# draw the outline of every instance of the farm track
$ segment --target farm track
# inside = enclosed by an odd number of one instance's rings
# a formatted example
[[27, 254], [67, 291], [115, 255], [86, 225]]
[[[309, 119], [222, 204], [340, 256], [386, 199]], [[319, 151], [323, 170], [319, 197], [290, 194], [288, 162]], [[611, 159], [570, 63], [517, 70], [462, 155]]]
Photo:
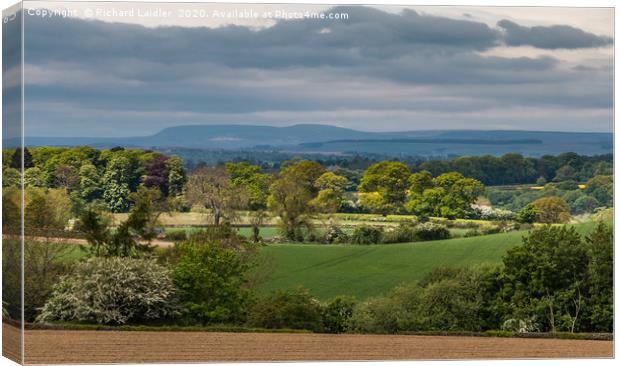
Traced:
[[[27, 330], [25, 338], [26, 363], [33, 364], [73, 363], [158, 362], [272, 361], [335, 360], [401, 360], [446, 359], [553, 358], [597, 358], [613, 356], [613, 342], [607, 341], [464, 337], [440, 336], [350, 335], [258, 333], [174, 332], [71, 331], [47, 330]], [[3, 332], [8, 335], [16, 333], [16, 329], [6, 325]]]

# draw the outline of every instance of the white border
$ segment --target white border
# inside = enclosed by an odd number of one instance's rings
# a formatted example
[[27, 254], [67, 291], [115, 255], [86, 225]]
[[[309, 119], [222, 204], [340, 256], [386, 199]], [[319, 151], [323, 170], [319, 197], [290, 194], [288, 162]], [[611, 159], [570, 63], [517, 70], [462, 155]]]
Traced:
[[[614, 8], [615, 18], [618, 14], [618, 10], [613, 0], [546, 0], [542, 1], [524, 0], [517, 1], [513, 0], [447, 0], [443, 1], [387, 0], [366, 1], [362, 0], [318, 0], [302, 1], [298, 0], [276, 1], [245, 0], [241, 1], [219, 0], [212, 3], [258, 3], [325, 4], [329, 5], [334, 4], [407, 5], [428, 5], [439, 6], [443, 5], [472, 6], [504, 6], [509, 7], [514, 6], [551, 7], [555, 6], [562, 7], [607, 7]], [[558, 365], [567, 366], [588, 364], [605, 365], [615, 364], [615, 360], [599, 360], [572, 359], [568, 360], [510, 360], [502, 361], [492, 360], [452, 361], [388, 361], [380, 362], [381, 365], [496, 365]], [[0, 0], [0, 8], [4, 9], [18, 2], [14, 0]], [[616, 300], [615, 309], [615, 329], [618, 331], [620, 314]], [[340, 366], [357, 364], [357, 362], [329, 362], [334, 366]], [[615, 284], [619, 283], [618, 260], [615, 264]], [[0, 361], [0, 365], [15, 364], [11, 361], [2, 357]], [[313, 366], [323, 365], [323, 362], [305, 362], [304, 365]], [[273, 365], [273, 363], [237, 363], [245, 365]], [[618, 154], [618, 145], [614, 134], [614, 155]], [[620, 200], [618, 196], [614, 194], [614, 206], [619, 207]], [[620, 163], [614, 158], [614, 171], [619, 171]], [[614, 230], [616, 240], [614, 244], [618, 244], [618, 226], [615, 225]], [[193, 1], [169, 0], [165, 2], [187, 3]], [[615, 193], [620, 184], [616, 176], [614, 187]], [[618, 355], [618, 342], [614, 344], [615, 354]], [[618, 75], [614, 72], [614, 92]], [[134, 2], [158, 2], [150, 0], [138, 0]], [[614, 108], [617, 103], [617, 94], [614, 93]], [[618, 222], [618, 213], [615, 212], [614, 222]], [[294, 365], [299, 363], [283, 362], [284, 365]], [[617, 65], [618, 60], [614, 57], [614, 71]], [[616, 28], [614, 34], [614, 39], [618, 40]], [[123, 2], [119, 0], [106, 0], [110, 2]], [[94, 0], [84, 0], [81, 2], [94, 2]], [[617, 300], [618, 291], [616, 287], [615, 294]], [[187, 365], [185, 364], [163, 364], [167, 365]], [[227, 364], [209, 364], [213, 365], [229, 365]], [[615, 109], [614, 111], [614, 127], [615, 125]], [[0, 102], [0, 116], [2, 106]], [[140, 364], [144, 365], [156, 365], [154, 364]]]

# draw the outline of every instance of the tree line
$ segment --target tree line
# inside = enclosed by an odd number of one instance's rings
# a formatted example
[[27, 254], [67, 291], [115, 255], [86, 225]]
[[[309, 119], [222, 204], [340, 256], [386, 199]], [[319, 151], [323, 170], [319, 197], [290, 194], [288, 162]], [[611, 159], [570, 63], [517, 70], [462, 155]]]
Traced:
[[[56, 188], [64, 190], [70, 197], [75, 213], [79, 212], [83, 205], [92, 203], [111, 212], [127, 212], [131, 205], [130, 194], [136, 192], [141, 185], [150, 188], [156, 188], [164, 198], [173, 200], [185, 194], [186, 172], [181, 159], [177, 157], [169, 157], [157, 152], [139, 149], [127, 149], [119, 147], [108, 150], [100, 150], [84, 146], [75, 148], [47, 147], [27, 148], [23, 150], [24, 186], [35, 188]], [[20, 180], [19, 170], [22, 163], [22, 149], [3, 150], [4, 157], [3, 182], [4, 187], [18, 186]]]
[[[555, 156], [545, 155], [538, 157], [525, 157], [520, 154], [511, 153], [500, 156], [469, 156], [463, 157], [453, 156], [443, 157], [401, 156], [397, 157], [367, 153], [344, 156], [328, 156], [316, 154], [299, 154], [299, 158], [316, 161], [330, 169], [335, 168], [337, 174], [347, 176], [355, 185], [359, 184], [363, 171], [375, 163], [386, 160], [400, 161], [408, 165], [413, 172], [426, 170], [437, 176], [447, 172], [456, 171], [467, 177], [475, 178], [486, 185], [532, 184], [538, 181], [546, 182], [572, 180], [583, 182], [597, 175], [611, 175], [613, 163], [613, 154], [591, 156], [579, 155], [571, 152]], [[175, 149], [171, 151], [182, 157], [191, 171], [202, 162], [211, 165], [221, 165], [226, 161], [237, 162], [245, 161], [261, 167], [265, 172], [275, 172], [279, 170], [283, 162], [290, 160], [297, 155], [291, 153], [260, 151], [213, 151], [185, 149]]]
[[[530, 200], [513, 209], [517, 211], [536, 199], [559, 195], [557, 190], [569, 185], [578, 191], [576, 180], [593, 174], [608, 173], [608, 156], [586, 157], [571, 153], [562, 154], [556, 157], [526, 158], [516, 154], [507, 154], [501, 157], [463, 157], [445, 161], [425, 161], [414, 167], [398, 161], [379, 161], [361, 171], [335, 166], [327, 166], [313, 160], [290, 160], [282, 163], [277, 171], [266, 171], [260, 166], [244, 162], [230, 162], [220, 165], [200, 165], [187, 174], [182, 159], [147, 150], [116, 148], [105, 150], [82, 147], [71, 148], [41, 147], [23, 150], [25, 187], [57, 188], [65, 191], [69, 197], [76, 217], [87, 205], [111, 212], [129, 212], [133, 203], [131, 195], [137, 193], [140, 187], [158, 190], [158, 201], [164, 203], [168, 210], [186, 211], [196, 207], [206, 209], [213, 216], [213, 225], [234, 221], [239, 210], [250, 210], [255, 227], [262, 222], [267, 212], [280, 217], [282, 233], [289, 239], [298, 238], [301, 232], [310, 230], [312, 215], [346, 212], [389, 214], [414, 214], [423, 220], [428, 217], [475, 218], [484, 216], [473, 205], [486, 190], [484, 181], [498, 183], [491, 175], [519, 181], [534, 179], [542, 184], [548, 179], [562, 181], [547, 183], [544, 190]], [[570, 212], [592, 212], [595, 208], [610, 205], [611, 197], [607, 176], [597, 175], [588, 181], [585, 198], [577, 193], [566, 194]], [[21, 166], [22, 150], [5, 150], [4, 186], [16, 186], [20, 180], [19, 171], [14, 167]], [[507, 208], [500, 200], [507, 195], [491, 189], [491, 202]], [[529, 223], [532, 213], [525, 212], [520, 217]], [[523, 201], [515, 194], [511, 202]], [[364, 165], [366, 160], [355, 160]]]
[[500, 157], [490, 156], [473, 156], [459, 157], [448, 160], [432, 160], [423, 162], [416, 166], [416, 169], [425, 170], [436, 176], [447, 172], [456, 171], [468, 177], [478, 179], [486, 185], [503, 185], [536, 183], [543, 184], [550, 182], [575, 181], [584, 182], [598, 175], [611, 175], [613, 171], [613, 155], [584, 156], [568, 152], [556, 156], [546, 155], [538, 158], [530, 157], [525, 157], [519, 154], [506, 154]]
[[[580, 155], [568, 152], [555, 156], [527, 157], [513, 153], [500, 156], [472, 156], [454, 157], [447, 159], [432, 159], [421, 157], [402, 157], [397, 159], [372, 155], [330, 156], [326, 157], [321, 155], [310, 156], [305, 159], [315, 161], [339, 175], [347, 177], [351, 183], [347, 190], [353, 191], [360, 182], [364, 170], [372, 165], [385, 160], [399, 161], [407, 165], [412, 172], [429, 171], [434, 177], [449, 172], [458, 172], [467, 177], [476, 179], [487, 185], [525, 184], [570, 181], [584, 182], [597, 175], [612, 175], [613, 154], [590, 156]], [[42, 183], [48, 186], [60, 183], [63, 167], [56, 175], [55, 170], [58, 165], [67, 165], [75, 167], [79, 164], [79, 159], [93, 159], [92, 164], [99, 168], [109, 158], [109, 154], [103, 154], [99, 162], [97, 150], [86, 147], [68, 148], [50, 147], [24, 149], [25, 168], [37, 167], [45, 172], [35, 170], [29, 174], [33, 184]], [[202, 158], [197, 160], [183, 150], [172, 150], [181, 156], [186, 169], [190, 172], [206, 164], [214, 166], [222, 165], [226, 162], [247, 162], [252, 165], [258, 166], [266, 173], [273, 174], [295, 156], [288, 154], [280, 154], [274, 161], [268, 162], [264, 159], [256, 159], [257, 152], [249, 152], [239, 155], [231, 154], [215, 159]], [[4, 149], [3, 154], [4, 168], [20, 169], [21, 164], [21, 150]], [[119, 147], [109, 151], [125, 150]], [[140, 155], [137, 149], [129, 149]], [[54, 157], [62, 153], [64, 157]]]

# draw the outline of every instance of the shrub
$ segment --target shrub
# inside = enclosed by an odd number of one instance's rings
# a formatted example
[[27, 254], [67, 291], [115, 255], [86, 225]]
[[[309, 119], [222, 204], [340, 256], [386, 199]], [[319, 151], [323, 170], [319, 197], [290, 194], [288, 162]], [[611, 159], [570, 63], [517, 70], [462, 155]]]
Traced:
[[516, 216], [516, 220], [521, 223], [528, 223], [530, 224], [536, 222], [537, 217], [538, 215], [538, 211], [536, 207], [535, 208], [532, 204], [528, 204], [522, 208], [517, 214]]
[[575, 201], [581, 197], [586, 196], [586, 195], [582, 190], [578, 189], [574, 190], [568, 191], [567, 192], [561, 195], [561, 196], [569, 205], [572, 211], [570, 212], [574, 213], [574, 205]]
[[400, 223], [397, 227], [390, 231], [386, 231], [383, 235], [383, 243], [399, 243], [412, 242], [418, 240], [416, 227], [410, 223]]
[[178, 260], [174, 266], [172, 272], [173, 279], [180, 292], [181, 299], [186, 309], [186, 316], [193, 322], [197, 321], [206, 324], [218, 322], [233, 322], [243, 320], [247, 299], [247, 291], [242, 287], [246, 281], [245, 276], [248, 266], [239, 253], [232, 249], [223, 247], [220, 242], [210, 242], [190, 241], [176, 246], [178, 254]]
[[188, 243], [200, 245], [207, 243], [219, 243], [222, 247], [230, 249], [239, 249], [249, 247], [246, 238], [239, 234], [238, 231], [227, 223], [224, 223], [216, 226], [211, 226], [198, 230], [190, 232], [187, 238]]
[[24, 254], [24, 293], [23, 306], [25, 320], [29, 322], [34, 321], [40, 309], [51, 295], [61, 276], [70, 272], [71, 265], [68, 259], [75, 248], [73, 244], [67, 244], [56, 238], [55, 243], [45, 242], [25, 241], [23, 246]]
[[423, 318], [423, 326], [425, 330], [443, 330], [478, 331], [486, 329], [497, 329], [500, 325], [503, 314], [496, 306], [497, 290], [500, 284], [499, 277], [500, 269], [496, 267], [479, 267], [440, 267], [433, 270], [419, 282], [419, 286], [423, 288], [419, 312]]
[[382, 238], [383, 232], [382, 228], [365, 225], [361, 225], [356, 227], [351, 237], [351, 243], [354, 244], [368, 245], [369, 244], [376, 244], [380, 243]]
[[417, 240], [421, 241], [440, 240], [446, 239], [450, 238], [450, 232], [445, 225], [438, 224], [429, 222], [418, 225], [416, 228], [416, 232], [415, 236]]
[[387, 297], [380, 297], [367, 300], [358, 304], [354, 309], [350, 322], [350, 330], [359, 333], [394, 333], [399, 330], [397, 317], [398, 309], [397, 305]]
[[[534, 229], [522, 240], [522, 244], [515, 246], [508, 250], [503, 259], [503, 285], [500, 293], [504, 302], [510, 304], [507, 318], [523, 319], [535, 316], [538, 321], [542, 331], [570, 330], [571, 332], [583, 325], [585, 320], [581, 311], [575, 312], [587, 291], [589, 252], [580, 235], [574, 227], [545, 225]], [[568, 324], [563, 320], [565, 314], [573, 317], [574, 322]]]
[[572, 206], [575, 213], [580, 214], [584, 213], [593, 212], [596, 208], [600, 206], [600, 204], [596, 198], [590, 196], [584, 195], [576, 200]]
[[250, 309], [248, 315], [248, 325], [252, 327], [256, 327], [272, 329], [302, 329], [314, 331], [322, 331], [323, 325], [320, 303], [310, 295], [308, 291], [302, 288], [294, 290], [279, 290], [266, 297], [257, 300]]
[[515, 216], [514, 212], [505, 209], [489, 207], [489, 206], [474, 205], [475, 213], [474, 218], [485, 220], [512, 220]]
[[579, 188], [577, 182], [573, 180], [567, 180], [565, 181], [560, 182], [557, 184], [557, 188], [563, 190], [575, 190]]
[[473, 237], [482, 235], [482, 233], [476, 229], [471, 229], [466, 232], [465, 231], [464, 237], [468, 238], [469, 237]]
[[187, 240], [187, 235], [186, 231], [182, 230], [178, 230], [180, 231], [175, 231], [169, 232], [165, 234], [165, 239], [167, 240], [176, 242], [183, 241]]
[[520, 319], [516, 319], [512, 318], [505, 321], [502, 325], [502, 330], [507, 331], [518, 333], [526, 333], [538, 331], [538, 327], [536, 323], [534, 318]]
[[325, 332], [330, 333], [343, 333], [349, 330], [350, 320], [352, 316], [354, 307], [356, 303], [354, 298], [343, 296], [335, 298], [323, 308], [323, 327]]
[[493, 226], [487, 228], [483, 231], [487, 234], [504, 233], [517, 230], [520, 228], [520, 224], [508, 221], [499, 221]]
[[421, 288], [416, 284], [405, 285], [400, 286], [392, 290], [388, 296], [369, 299], [355, 306], [350, 322], [350, 330], [362, 333], [396, 333], [400, 331], [414, 331], [423, 330], [419, 309], [421, 294]]
[[335, 225], [331, 225], [328, 229], [325, 234], [324, 241], [330, 244], [337, 244], [346, 243], [350, 241], [349, 237], [339, 226]]
[[314, 243], [316, 242], [319, 242], [321, 238], [318, 236], [317, 236], [316, 232], [312, 231], [310, 231], [306, 233], [305, 238], [304, 238], [300, 241]]
[[41, 322], [52, 321], [66, 321], [93, 322], [101, 324], [120, 324], [158, 320], [177, 315], [175, 288], [166, 268], [157, 264], [152, 260], [115, 257], [107, 258], [95, 257], [77, 265], [72, 275], [63, 277], [42, 309], [37, 321]]
[[422, 313], [426, 315], [426, 327], [431, 330], [477, 330], [481, 323], [477, 315], [481, 307], [481, 300], [476, 292], [476, 288], [456, 279], [444, 279], [439, 281], [430, 283], [424, 290], [422, 301]]
[[473, 229], [477, 228], [481, 225], [480, 224], [474, 221], [466, 220], [446, 220], [436, 219], [438, 220], [434, 220], [431, 222], [438, 224], [444, 224], [449, 228]]
[[492, 268], [463, 268], [441, 267], [432, 271], [418, 283], [403, 285], [395, 288], [385, 297], [370, 299], [355, 306], [350, 323], [350, 329], [357, 332], [378, 333], [390, 333], [420, 331], [447, 331], [451, 330], [468, 331], [478, 331], [484, 329], [497, 329], [500, 321], [492, 305], [495, 300], [498, 274], [500, 270]]

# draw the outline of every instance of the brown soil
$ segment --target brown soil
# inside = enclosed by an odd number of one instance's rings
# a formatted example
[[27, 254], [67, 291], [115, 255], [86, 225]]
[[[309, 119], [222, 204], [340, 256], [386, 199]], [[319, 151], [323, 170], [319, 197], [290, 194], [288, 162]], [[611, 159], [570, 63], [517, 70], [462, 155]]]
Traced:
[[26, 330], [26, 364], [51, 363], [181, 362], [252, 361], [350, 360], [390, 360], [518, 358], [572, 358], [579, 357], [596, 358], [613, 356], [613, 341], [594, 341], [547, 339], [489, 338], [473, 337], [368, 335], [281, 334], [261, 333], [170, 332], [73, 331], [45, 330]]
[[2, 335], [2, 355], [7, 358], [12, 360], [15, 362], [20, 363], [22, 362], [21, 347], [21, 331], [19, 327], [18, 329], [19, 324], [15, 326], [6, 324], [3, 320]]

